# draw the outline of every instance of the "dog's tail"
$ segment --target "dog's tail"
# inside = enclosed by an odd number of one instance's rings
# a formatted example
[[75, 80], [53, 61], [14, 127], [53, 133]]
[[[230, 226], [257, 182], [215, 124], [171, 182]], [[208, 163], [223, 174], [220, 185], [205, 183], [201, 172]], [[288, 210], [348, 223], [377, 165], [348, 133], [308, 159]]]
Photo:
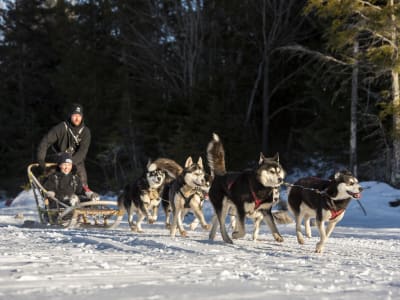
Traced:
[[225, 153], [223, 145], [219, 137], [216, 133], [213, 133], [212, 139], [209, 143], [207, 147], [207, 158], [210, 169], [211, 175], [213, 178], [215, 174], [220, 176], [226, 174], [225, 161]]
[[157, 168], [162, 170], [166, 172], [167, 174], [167, 182], [177, 178], [183, 171], [183, 169], [178, 163], [171, 159], [165, 158], [158, 158], [153, 162], [157, 167]]

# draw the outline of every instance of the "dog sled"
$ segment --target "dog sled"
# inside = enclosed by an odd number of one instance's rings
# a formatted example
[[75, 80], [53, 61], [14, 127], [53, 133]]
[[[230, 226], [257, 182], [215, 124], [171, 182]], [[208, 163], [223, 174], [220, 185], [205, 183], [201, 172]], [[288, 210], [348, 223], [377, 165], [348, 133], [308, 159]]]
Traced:
[[[41, 224], [47, 224], [59, 226], [67, 228], [97, 228], [112, 229], [117, 227], [123, 218], [124, 211], [119, 209], [116, 201], [105, 200], [80, 202], [75, 205], [69, 205], [54, 198], [49, 200], [46, 196], [47, 191], [43, 186], [41, 182], [36, 175], [34, 171], [38, 169], [39, 165], [38, 163], [33, 163], [27, 167], [27, 173], [37, 206], [39, 218]], [[46, 169], [56, 168], [56, 164], [51, 163], [46, 163]], [[56, 201], [56, 208], [51, 208], [50, 201]]]

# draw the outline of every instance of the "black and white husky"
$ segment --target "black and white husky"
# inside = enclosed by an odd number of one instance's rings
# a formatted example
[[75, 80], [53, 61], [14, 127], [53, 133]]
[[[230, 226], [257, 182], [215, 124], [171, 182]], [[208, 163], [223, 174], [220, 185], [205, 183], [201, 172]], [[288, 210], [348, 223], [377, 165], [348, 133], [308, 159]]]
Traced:
[[[187, 236], [187, 232], [184, 230], [183, 221], [184, 216], [190, 211], [192, 211], [204, 229], [209, 230], [210, 226], [206, 221], [202, 209], [205, 196], [204, 193], [208, 192], [209, 187], [207, 182], [203, 164], [201, 157], [198, 159], [197, 163], [193, 162], [192, 158], [188, 157], [185, 163], [184, 169], [178, 178], [172, 182], [169, 188], [169, 200], [172, 208], [173, 220], [170, 229], [171, 237], [175, 237], [177, 228], [182, 236]], [[192, 223], [191, 229], [193, 229], [193, 225]]]
[[[144, 219], [147, 218], [150, 224], [156, 222], [158, 215], [158, 210], [161, 199], [160, 195], [161, 195], [165, 182], [174, 178], [179, 171], [179, 165], [172, 160], [168, 159], [160, 158], [153, 162], [148, 162], [145, 173], [130, 184], [126, 185], [122, 193], [118, 198], [118, 204], [121, 209], [125, 209], [128, 214], [128, 221], [132, 231], [143, 232], [141, 225]], [[133, 220], [135, 212], [137, 216], [136, 224]]]
[[[305, 232], [307, 237], [311, 237], [310, 218], [316, 218], [316, 222], [320, 236], [320, 240], [316, 245], [316, 252], [319, 253], [323, 251], [326, 242], [337, 224], [343, 217], [346, 209], [349, 203], [352, 199], [360, 199], [362, 190], [356, 177], [353, 176], [351, 172], [345, 170], [335, 173], [331, 180], [312, 177], [308, 177], [300, 179], [289, 189], [288, 200], [289, 208], [292, 212], [295, 218], [297, 239], [299, 244], [304, 244], [304, 238], [301, 231], [301, 224], [304, 217]], [[329, 223], [325, 230], [325, 222]]]
[[228, 234], [225, 226], [227, 214], [235, 214], [237, 218], [234, 232], [232, 234], [233, 239], [242, 238], [245, 234], [245, 217], [247, 216], [256, 219], [253, 238], [257, 239], [261, 216], [269, 226], [276, 241], [283, 241], [282, 237], [279, 233], [274, 220], [271, 210], [277, 199], [276, 194], [277, 189], [283, 182], [285, 173], [277, 158], [267, 158], [261, 152], [258, 165], [255, 169], [247, 170], [240, 172], [227, 172], [225, 168], [225, 154], [223, 146], [218, 136], [214, 133], [212, 139], [209, 143], [207, 149], [207, 156], [209, 165], [213, 179], [211, 185], [209, 193], [209, 198], [214, 208], [215, 212], [209, 238], [214, 240], [219, 221], [220, 230], [223, 240], [228, 243], [233, 243]]

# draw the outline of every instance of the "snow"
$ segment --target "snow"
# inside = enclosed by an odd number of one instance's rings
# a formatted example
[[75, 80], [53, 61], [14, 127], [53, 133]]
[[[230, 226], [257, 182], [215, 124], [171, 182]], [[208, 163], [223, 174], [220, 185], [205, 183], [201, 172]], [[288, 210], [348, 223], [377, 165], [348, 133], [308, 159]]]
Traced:
[[[313, 253], [318, 239], [317, 229], [313, 227], [313, 237], [302, 246], [297, 243], [293, 224], [277, 225], [285, 240], [282, 244], [275, 241], [266, 225], [262, 225], [259, 242], [251, 241], [252, 223], [247, 223], [247, 236], [231, 245], [223, 244], [219, 232], [215, 241], [208, 241], [208, 233], [199, 228], [189, 232], [189, 238], [171, 238], [163, 223], [164, 216], [161, 211], [159, 221], [154, 224], [144, 224], [144, 233], [134, 233], [129, 230], [126, 219], [115, 230], [85, 229], [29, 228], [21, 226], [27, 220], [38, 220], [34, 199], [31, 191], [23, 191], [8, 208], [0, 201], [0, 299], [150, 299], [229, 299], [356, 299], [400, 299], [400, 207], [392, 208], [387, 202], [400, 198], [400, 192], [386, 184], [377, 182], [362, 182], [364, 190], [361, 202], [367, 212], [366, 217], [356, 201], [352, 202], [343, 219], [335, 229], [322, 254]], [[211, 220], [212, 207], [206, 202], [205, 209], [206, 220]]]

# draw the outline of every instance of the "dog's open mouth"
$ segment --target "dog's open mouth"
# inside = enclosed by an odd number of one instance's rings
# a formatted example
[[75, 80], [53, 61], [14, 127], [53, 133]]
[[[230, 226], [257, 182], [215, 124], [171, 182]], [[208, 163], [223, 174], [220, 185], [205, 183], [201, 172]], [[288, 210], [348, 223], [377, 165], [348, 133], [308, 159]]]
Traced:
[[357, 199], [361, 198], [361, 193], [355, 193], [348, 191], [347, 192], [348, 194], [354, 198]]

